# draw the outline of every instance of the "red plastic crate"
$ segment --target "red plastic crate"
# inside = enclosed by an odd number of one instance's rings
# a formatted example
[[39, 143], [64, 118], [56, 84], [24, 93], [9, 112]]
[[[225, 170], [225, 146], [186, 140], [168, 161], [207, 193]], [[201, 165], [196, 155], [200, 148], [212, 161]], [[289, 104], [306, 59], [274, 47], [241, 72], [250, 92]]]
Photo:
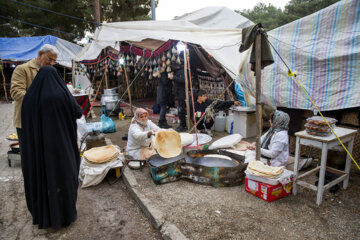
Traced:
[[271, 202], [281, 198], [290, 194], [291, 194], [292, 188], [292, 182], [289, 183], [284, 186], [283, 185], [279, 183], [278, 185], [272, 185], [261, 182], [255, 180], [249, 179], [245, 176], [245, 190], [250, 193], [268, 202]]

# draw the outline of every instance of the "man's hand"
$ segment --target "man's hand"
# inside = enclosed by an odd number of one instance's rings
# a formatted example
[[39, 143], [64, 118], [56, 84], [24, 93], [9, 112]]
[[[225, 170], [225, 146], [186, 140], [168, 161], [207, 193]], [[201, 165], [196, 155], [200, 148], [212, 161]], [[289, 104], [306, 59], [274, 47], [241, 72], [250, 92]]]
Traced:
[[234, 105], [239, 106], [241, 106], [241, 103], [238, 101], [236, 101], [235, 100]]
[[173, 80], [174, 75], [173, 74], [175, 73], [171, 72], [169, 73], [168, 74], [168, 78], [172, 80]]

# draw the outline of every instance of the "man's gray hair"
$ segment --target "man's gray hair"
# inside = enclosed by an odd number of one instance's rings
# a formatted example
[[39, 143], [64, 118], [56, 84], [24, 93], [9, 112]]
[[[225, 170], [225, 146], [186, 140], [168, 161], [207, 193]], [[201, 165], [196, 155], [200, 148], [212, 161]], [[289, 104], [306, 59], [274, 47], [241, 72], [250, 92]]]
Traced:
[[42, 53], [51, 52], [52, 54], [59, 55], [59, 51], [58, 50], [55, 46], [49, 44], [45, 44], [40, 48], [39, 52], [44, 52]]

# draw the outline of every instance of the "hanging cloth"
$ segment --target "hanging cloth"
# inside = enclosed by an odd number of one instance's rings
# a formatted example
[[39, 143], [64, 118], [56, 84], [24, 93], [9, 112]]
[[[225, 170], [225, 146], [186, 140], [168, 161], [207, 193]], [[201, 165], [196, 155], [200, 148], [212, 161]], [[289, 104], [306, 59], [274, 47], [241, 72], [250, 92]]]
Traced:
[[[242, 42], [240, 46], [239, 51], [240, 53], [245, 51], [246, 50], [253, 44], [250, 59], [251, 66], [251, 70], [255, 72], [255, 66], [256, 60], [255, 56], [256, 42], [256, 38], [258, 31], [259, 28], [263, 28], [260, 22], [258, 24], [242, 29]], [[261, 69], [262, 69], [267, 66], [272, 64], [274, 61], [270, 47], [267, 41], [266, 40], [265, 36], [262, 36], [261, 41]]]

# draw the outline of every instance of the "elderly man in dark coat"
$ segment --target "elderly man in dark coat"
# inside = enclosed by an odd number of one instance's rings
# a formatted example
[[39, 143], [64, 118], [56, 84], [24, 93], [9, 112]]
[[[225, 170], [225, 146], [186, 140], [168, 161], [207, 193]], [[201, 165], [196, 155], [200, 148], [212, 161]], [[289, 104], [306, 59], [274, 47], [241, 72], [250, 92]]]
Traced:
[[[174, 81], [174, 85], [175, 97], [178, 102], [178, 114], [180, 121], [180, 125], [175, 130], [179, 132], [183, 132], [187, 130], [186, 121], [186, 105], [185, 101], [186, 97], [185, 88], [185, 79], [184, 72], [183, 61], [179, 64], [173, 64], [172, 63], [171, 68], [173, 72], [171, 72], [169, 78], [173, 80]], [[179, 59], [183, 59], [182, 55]]]
[[164, 71], [165, 72], [162, 72], [158, 82], [157, 93], [157, 102], [161, 107], [159, 120], [158, 125], [159, 127], [164, 129], [171, 128], [171, 126], [167, 124], [166, 115], [167, 106], [168, 106], [173, 102], [172, 87], [172, 81], [168, 78], [168, 74]]

